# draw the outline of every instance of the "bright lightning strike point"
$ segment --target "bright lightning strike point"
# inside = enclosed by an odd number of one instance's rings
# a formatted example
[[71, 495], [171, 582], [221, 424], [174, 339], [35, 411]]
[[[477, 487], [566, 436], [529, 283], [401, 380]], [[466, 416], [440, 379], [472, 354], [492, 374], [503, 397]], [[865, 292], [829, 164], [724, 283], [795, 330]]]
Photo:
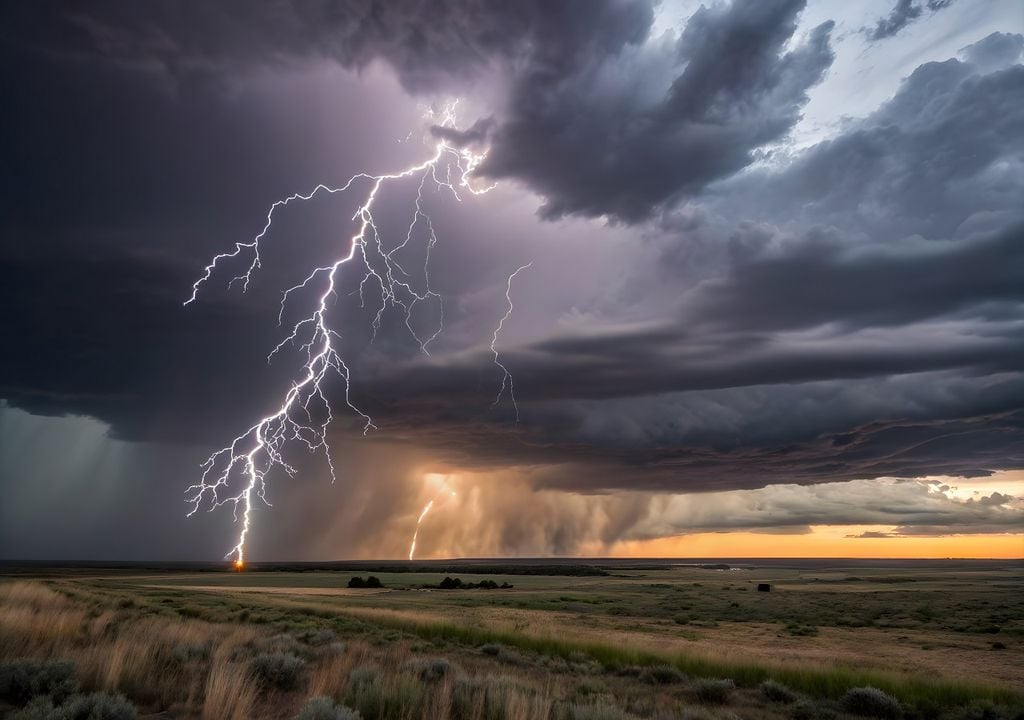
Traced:
[[[313, 269], [303, 281], [283, 292], [279, 324], [292, 293], [320, 282], [320, 292], [309, 315], [298, 322], [268, 356], [268, 362], [287, 344], [297, 345], [306, 360], [278, 406], [205, 460], [200, 481], [186, 489], [186, 500], [192, 507], [189, 517], [205, 505], [211, 510], [230, 504], [237, 522], [241, 510], [241, 529], [236, 543], [226, 555], [234, 556], [236, 569], [244, 568], [246, 542], [251, 528], [253, 503], [256, 498], [269, 505], [266, 495], [267, 474], [276, 467], [293, 476], [297, 472], [283, 457], [284, 446], [291, 441], [302, 442], [310, 452], [323, 451], [334, 482], [336, 476], [326, 432], [335, 415], [324, 389], [327, 378], [337, 375], [343, 383], [345, 404], [363, 421], [363, 435], [376, 428], [371, 418], [351, 401], [351, 373], [338, 348], [340, 337], [328, 320], [328, 301], [336, 294], [340, 268], [349, 264], [359, 264], [365, 271], [357, 290], [364, 304], [366, 287], [378, 287], [381, 297], [372, 325], [374, 336], [388, 307], [403, 309], [406, 326], [422, 352], [429, 355], [429, 344], [443, 331], [443, 307], [440, 296], [430, 288], [429, 264], [430, 251], [438, 240], [432, 224], [422, 205], [423, 189], [428, 182], [461, 201], [461, 191], [479, 196], [495, 187], [474, 188], [468, 178], [486, 155], [450, 145], [443, 139], [436, 143], [434, 156], [424, 162], [390, 174], [358, 173], [338, 188], [320, 184], [307, 194], [298, 193], [271, 204], [262, 230], [249, 242], [236, 242], [233, 251], [218, 254], [207, 264], [184, 305], [195, 302], [202, 287], [213, 277], [222, 263], [240, 258], [249, 262], [247, 271], [232, 278], [228, 286], [240, 281], [244, 293], [262, 262], [260, 244], [271, 230], [275, 211], [296, 201], [307, 201], [321, 193], [336, 194], [366, 185], [365, 194], [352, 219], [359, 224], [357, 232], [349, 239], [347, 253], [330, 264]], [[385, 250], [373, 214], [374, 203], [385, 183], [419, 177], [415, 208], [403, 241], [390, 250]], [[393, 256], [411, 242], [414, 231], [422, 222], [427, 238], [422, 290], [413, 288], [413, 279]], [[436, 300], [441, 318], [431, 337], [421, 338], [412, 327], [411, 315], [416, 304]], [[505, 373], [496, 404], [507, 387], [512, 390], [510, 373], [498, 360], [495, 344], [502, 325], [511, 312], [511, 299], [509, 309], [496, 330], [491, 346], [496, 362]], [[441, 127], [455, 127], [455, 103], [446, 106], [441, 114]], [[233, 489], [239, 479], [241, 490]]]

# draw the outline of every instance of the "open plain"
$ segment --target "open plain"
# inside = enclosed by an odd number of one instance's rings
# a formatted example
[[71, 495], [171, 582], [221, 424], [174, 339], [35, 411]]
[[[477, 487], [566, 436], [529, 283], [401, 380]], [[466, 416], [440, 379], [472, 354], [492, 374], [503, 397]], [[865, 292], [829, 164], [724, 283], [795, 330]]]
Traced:
[[[1018, 562], [889, 562], [819, 560], [697, 565], [659, 561], [527, 564], [438, 563], [265, 566], [238, 573], [211, 567], [10, 567], [0, 589], [0, 659], [8, 665], [29, 660], [72, 663], [71, 681], [83, 689], [123, 694], [143, 712], [169, 718], [294, 718], [312, 696], [359, 711], [362, 718], [569, 718], [573, 720], [651, 718], [826, 718], [851, 716], [985, 718], [1018, 717], [1024, 705], [1024, 572]], [[851, 690], [874, 687], [898, 704], [859, 708]], [[513, 586], [439, 590], [445, 577]], [[349, 579], [372, 575], [382, 582], [380, 589], [350, 589]], [[17, 711], [18, 699], [8, 695], [7, 710]]]

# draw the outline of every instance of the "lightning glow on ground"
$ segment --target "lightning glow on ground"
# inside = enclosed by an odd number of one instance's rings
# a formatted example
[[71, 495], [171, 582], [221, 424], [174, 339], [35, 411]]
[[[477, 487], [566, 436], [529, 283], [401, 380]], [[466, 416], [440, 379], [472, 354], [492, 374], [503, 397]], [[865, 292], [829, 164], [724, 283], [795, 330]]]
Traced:
[[[320, 283], [317, 300], [308, 316], [298, 321], [267, 357], [268, 362], [287, 345], [297, 346], [305, 359], [300, 372], [278, 406], [205, 460], [200, 481], [186, 489], [186, 500], [192, 507], [189, 517], [204, 506], [211, 510], [230, 503], [237, 522], [241, 511], [241, 528], [237, 542], [227, 554], [240, 570], [245, 564], [245, 544], [251, 528], [254, 495], [269, 506], [265, 490], [268, 473], [276, 467], [293, 476], [296, 471], [283, 457], [284, 446], [291, 441], [302, 442], [310, 452], [324, 452], [333, 482], [336, 478], [326, 431], [334, 416], [324, 387], [328, 378], [336, 375], [343, 382], [345, 405], [360, 418], [364, 435], [375, 427], [371, 417], [357, 407], [350, 398], [351, 374], [339, 350], [340, 335], [332, 329], [328, 314], [328, 301], [337, 294], [339, 269], [354, 262], [366, 270], [357, 290], [364, 306], [367, 286], [379, 288], [380, 300], [372, 325], [375, 337], [386, 309], [401, 308], [406, 326], [424, 354], [429, 355], [429, 346], [443, 329], [443, 308], [440, 296], [431, 289], [429, 271], [430, 251], [438, 240], [430, 219], [423, 209], [423, 191], [428, 182], [461, 201], [460, 193], [483, 194], [494, 187], [473, 188], [469, 176], [487, 154], [453, 146], [443, 139], [438, 141], [432, 158], [392, 174], [356, 174], [338, 188], [320, 184], [307, 194], [294, 194], [271, 205], [262, 230], [249, 242], [236, 242], [234, 250], [215, 256], [195, 283], [185, 306], [195, 302], [202, 286], [210, 280], [222, 264], [239, 258], [249, 262], [247, 270], [229, 281], [229, 287], [240, 280], [244, 293], [261, 264], [260, 245], [271, 229], [275, 211], [296, 201], [307, 201], [320, 194], [364, 190], [363, 199], [352, 219], [359, 227], [348, 243], [347, 252], [333, 263], [313, 269], [303, 281], [283, 293], [278, 321], [282, 323], [285, 306], [293, 293]], [[389, 251], [385, 249], [373, 215], [374, 203], [386, 182], [419, 178], [414, 211], [404, 239]], [[422, 290], [414, 290], [412, 277], [394, 256], [411, 242], [415, 230], [422, 223], [427, 237]], [[430, 337], [420, 337], [411, 325], [413, 307], [422, 302], [437, 302], [440, 320]], [[495, 405], [512, 385], [510, 372], [499, 360], [495, 347], [501, 327], [512, 311], [510, 292], [512, 279], [525, 265], [509, 277], [506, 295], [510, 306], [494, 333], [491, 348], [504, 375]], [[455, 103], [442, 110], [439, 126], [455, 127]], [[419, 521], [431, 508], [429, 503]]]

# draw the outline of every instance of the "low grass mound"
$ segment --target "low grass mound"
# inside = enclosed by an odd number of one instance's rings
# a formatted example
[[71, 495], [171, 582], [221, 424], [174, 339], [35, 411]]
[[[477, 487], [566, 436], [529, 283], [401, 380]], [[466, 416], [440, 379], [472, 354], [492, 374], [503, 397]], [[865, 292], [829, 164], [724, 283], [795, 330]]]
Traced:
[[299, 683], [305, 662], [292, 652], [274, 652], [257, 655], [252, 661], [251, 668], [254, 674], [265, 686], [285, 691], [295, 689]]
[[16, 660], [0, 663], [0, 699], [16, 705], [23, 705], [35, 696], [50, 696], [55, 702], [60, 703], [77, 690], [77, 682], [73, 679], [74, 667], [72, 662], [54, 661]]
[[86, 695], [72, 695], [63, 703], [56, 706], [48, 696], [38, 696], [25, 707], [8, 716], [10, 720], [135, 720], [138, 716], [135, 706], [121, 695], [114, 695], [99, 692]]
[[779, 703], [790, 703], [794, 702], [798, 699], [798, 695], [784, 684], [771, 680], [766, 680], [759, 685], [762, 693], [769, 701]]
[[360, 713], [343, 705], [336, 704], [330, 697], [319, 696], [308, 699], [297, 716], [297, 720], [362, 720]]
[[716, 704], [723, 704], [727, 703], [736, 686], [735, 682], [731, 679], [701, 679], [695, 681], [692, 685], [692, 689], [698, 700], [703, 703]]
[[659, 665], [650, 667], [643, 668], [638, 676], [640, 680], [649, 684], [660, 685], [678, 684], [686, 681], [686, 675], [670, 665]]
[[896, 720], [901, 717], [903, 713], [901, 703], [896, 698], [877, 688], [868, 686], [849, 689], [842, 699], [842, 707], [848, 712], [855, 715], [890, 720]]

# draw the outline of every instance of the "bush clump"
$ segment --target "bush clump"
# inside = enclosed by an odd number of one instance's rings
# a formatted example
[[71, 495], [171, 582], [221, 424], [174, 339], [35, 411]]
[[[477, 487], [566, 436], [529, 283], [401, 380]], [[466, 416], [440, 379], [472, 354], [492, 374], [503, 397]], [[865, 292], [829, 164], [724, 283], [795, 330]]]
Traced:
[[62, 704], [55, 706], [48, 696], [38, 696], [23, 709], [8, 716], [12, 720], [136, 720], [137, 714], [136, 707], [122, 696], [99, 692], [86, 695], [73, 695]]
[[736, 686], [733, 680], [729, 679], [702, 679], [694, 682], [692, 688], [697, 697], [701, 702], [708, 703], [723, 704], [728, 702], [730, 696]]
[[437, 681], [443, 679], [454, 671], [452, 665], [445, 658], [416, 658], [406, 662], [403, 667], [421, 680], [426, 681]]
[[674, 667], [667, 665], [659, 665], [645, 668], [641, 671], [639, 679], [650, 684], [661, 685], [674, 684], [683, 682], [687, 679], [685, 675]]
[[298, 640], [312, 646], [321, 646], [331, 643], [336, 640], [336, 635], [334, 631], [329, 629], [319, 629], [317, 630], [306, 630], [298, 635]]
[[807, 700], [801, 700], [793, 705], [790, 711], [790, 717], [794, 720], [832, 720], [837, 715], [830, 707]]
[[291, 690], [297, 687], [303, 669], [304, 661], [293, 653], [274, 652], [261, 654], [254, 658], [251, 665], [254, 675], [267, 686], [281, 690]]
[[763, 695], [769, 700], [773, 702], [784, 703], [790, 703], [795, 702], [798, 698], [797, 694], [785, 685], [770, 679], [764, 681], [760, 687]]
[[330, 697], [319, 696], [308, 699], [297, 716], [297, 720], [363, 720], [358, 712], [343, 705], [337, 705]]
[[868, 717], [890, 719], [894, 720], [902, 716], [902, 709], [900, 703], [897, 699], [877, 688], [871, 687], [851, 688], [844, 696], [842, 700], [843, 709], [852, 714]]
[[447, 576], [437, 585], [427, 585], [421, 586], [427, 589], [455, 590], [472, 589], [494, 590], [499, 589], [510, 589], [515, 587], [505, 581], [499, 586], [495, 581], [486, 579], [476, 583], [470, 582], [464, 582], [459, 578], [454, 578]]
[[137, 714], [135, 706], [120, 694], [112, 695], [101, 692], [97, 692], [87, 695], [77, 695], [70, 698], [61, 708], [60, 720], [136, 720]]
[[372, 666], [359, 666], [350, 673], [345, 699], [347, 705], [357, 708], [364, 717], [371, 718], [380, 717], [383, 710], [382, 683], [380, 670]]
[[350, 579], [347, 587], [356, 589], [373, 588], [380, 588], [384, 587], [380, 579], [374, 576], [368, 576], [365, 580], [362, 578], [357, 576]]
[[0, 699], [16, 705], [23, 705], [36, 696], [51, 696], [55, 702], [60, 703], [77, 690], [77, 684], [73, 678], [74, 667], [71, 662], [54, 661], [16, 660], [8, 662], [0, 663]]

